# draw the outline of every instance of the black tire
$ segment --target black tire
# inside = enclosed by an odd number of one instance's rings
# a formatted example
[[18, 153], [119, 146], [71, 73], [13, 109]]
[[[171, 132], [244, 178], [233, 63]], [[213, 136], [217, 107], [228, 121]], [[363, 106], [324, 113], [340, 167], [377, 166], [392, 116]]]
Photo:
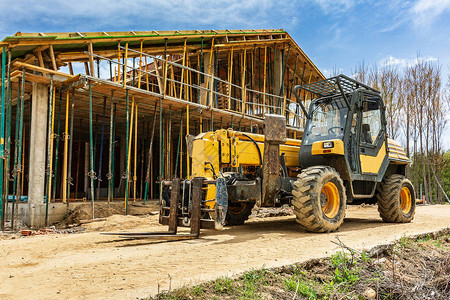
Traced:
[[[339, 174], [334, 168], [327, 166], [315, 166], [304, 169], [298, 176], [298, 180], [294, 183], [293, 200], [294, 212], [296, 216], [296, 220], [305, 230], [313, 232], [331, 232], [337, 230], [343, 222], [345, 216], [346, 202], [346, 196], [345, 187]], [[334, 199], [325, 197], [324, 189], [329, 189], [329, 186], [333, 186], [334, 192]], [[332, 202], [332, 211], [328, 211], [328, 201]], [[326, 201], [325, 206], [323, 201]]]
[[229, 226], [242, 225], [243, 225], [246, 220], [248, 220], [248, 219], [252, 212], [252, 210], [255, 204], [255, 202], [243, 202], [237, 205], [231, 205], [229, 204], [225, 220], [225, 224]]
[[[412, 183], [405, 176], [397, 174], [386, 176], [377, 188], [378, 208], [380, 215], [384, 222], [395, 223], [405, 223], [413, 220], [415, 212], [415, 192]], [[409, 204], [407, 199], [409, 193]]]

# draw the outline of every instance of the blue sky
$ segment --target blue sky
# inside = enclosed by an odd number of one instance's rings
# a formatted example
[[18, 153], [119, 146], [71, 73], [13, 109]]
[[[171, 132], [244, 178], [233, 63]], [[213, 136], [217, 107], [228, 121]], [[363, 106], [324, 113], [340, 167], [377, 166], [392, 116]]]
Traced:
[[[18, 31], [27, 32], [35, 32], [160, 30], [207, 29], [247, 29], [282, 28], [286, 30], [326, 76], [330, 75], [336, 70], [340, 73], [351, 75], [357, 64], [363, 61], [370, 66], [375, 63], [379, 65], [387, 63], [400, 68], [413, 63], [418, 53], [426, 59], [439, 62], [446, 82], [450, 73], [450, 0], [423, 0], [407, 1], [393, 0], [389, 1], [339, 0], [272, 1], [268, 0], [232, 0], [228, 1], [204, 0], [137, 0], [133, 1], [99, 0], [79, 0], [75, 1], [59, 0], [36, 1], [32, 0], [12, 1], [0, 0], [0, 37], [11, 35]], [[445, 147], [450, 148], [450, 129], [444, 138]]]

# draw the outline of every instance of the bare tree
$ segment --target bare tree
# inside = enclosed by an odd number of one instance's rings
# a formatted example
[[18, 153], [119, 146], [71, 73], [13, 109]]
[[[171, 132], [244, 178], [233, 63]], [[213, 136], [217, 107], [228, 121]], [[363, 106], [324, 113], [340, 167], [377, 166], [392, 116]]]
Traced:
[[[442, 194], [439, 188], [440, 175], [444, 162], [442, 144], [443, 133], [446, 125], [446, 117], [449, 111], [449, 92], [445, 93], [442, 86], [441, 67], [439, 63], [427, 60], [418, 55], [414, 63], [400, 70], [393, 66], [386, 63], [379, 68], [376, 64], [368, 68], [364, 61], [356, 66], [355, 79], [363, 82], [380, 91], [385, 104], [388, 136], [394, 139], [403, 138], [406, 142], [406, 154], [412, 159], [412, 168], [408, 167], [407, 175], [412, 177], [414, 185], [419, 191], [423, 187], [423, 193], [429, 202], [442, 202]], [[450, 78], [447, 87], [450, 92]]]

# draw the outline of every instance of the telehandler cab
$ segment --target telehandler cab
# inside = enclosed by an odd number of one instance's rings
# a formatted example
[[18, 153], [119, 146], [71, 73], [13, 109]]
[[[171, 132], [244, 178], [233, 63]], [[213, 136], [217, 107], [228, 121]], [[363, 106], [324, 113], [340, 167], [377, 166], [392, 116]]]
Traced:
[[[405, 170], [409, 160], [400, 144], [387, 138], [384, 103], [378, 91], [344, 75], [340, 75], [325, 80], [295, 87], [294, 90], [299, 107], [303, 112], [303, 116], [297, 115], [297, 120], [304, 116], [306, 120], [302, 140], [286, 138], [286, 119], [284, 115], [264, 114], [264, 135], [240, 132], [228, 128], [199, 134], [188, 143], [189, 154], [192, 159], [192, 179], [162, 181], [160, 223], [169, 225], [169, 235], [176, 234], [177, 226], [191, 226], [191, 233], [184, 238], [197, 238], [201, 228], [220, 228], [224, 225], [242, 225], [249, 217], [254, 206], [270, 207], [288, 204], [293, 206], [297, 222], [305, 229], [312, 232], [331, 232], [337, 230], [343, 222], [347, 203], [377, 203], [381, 218], [386, 222], [408, 222], [413, 219], [415, 211], [415, 193], [412, 184], [405, 176]], [[307, 110], [301, 97], [308, 93], [315, 95]], [[288, 116], [288, 122], [293, 122], [292, 116]]]

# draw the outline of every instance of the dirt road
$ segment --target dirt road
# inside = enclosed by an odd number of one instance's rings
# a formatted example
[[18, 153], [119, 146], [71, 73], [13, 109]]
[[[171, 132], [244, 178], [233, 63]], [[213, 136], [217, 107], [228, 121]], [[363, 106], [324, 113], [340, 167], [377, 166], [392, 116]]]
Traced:
[[[450, 227], [450, 205], [418, 207], [414, 221], [408, 224], [383, 224], [375, 207], [349, 207], [344, 224], [338, 232], [327, 234], [316, 234], [308, 233], [298, 228], [293, 217], [276, 217], [268, 219], [253, 218], [247, 225], [226, 229], [222, 232], [202, 231], [202, 238], [196, 240], [172, 242], [157, 242], [149, 240], [126, 241], [92, 232], [79, 234], [38, 236], [0, 241], [0, 299], [27, 299], [31, 298], [60, 299], [102, 299], [106, 298], [123, 299], [134, 299], [148, 296], [162, 290], [207, 280], [220, 276], [231, 275], [253, 268], [280, 266], [318, 257], [327, 256], [338, 248], [333, 242], [338, 236], [347, 246], [358, 249], [368, 249], [378, 244], [388, 243], [404, 235], [424, 233]], [[143, 218], [113, 216], [111, 221], [116, 227], [103, 222], [90, 224], [91, 229], [114, 230], [119, 227], [124, 229], [134, 227], [136, 231], [153, 230], [161, 230], [165, 228], [157, 226], [157, 216]]]

